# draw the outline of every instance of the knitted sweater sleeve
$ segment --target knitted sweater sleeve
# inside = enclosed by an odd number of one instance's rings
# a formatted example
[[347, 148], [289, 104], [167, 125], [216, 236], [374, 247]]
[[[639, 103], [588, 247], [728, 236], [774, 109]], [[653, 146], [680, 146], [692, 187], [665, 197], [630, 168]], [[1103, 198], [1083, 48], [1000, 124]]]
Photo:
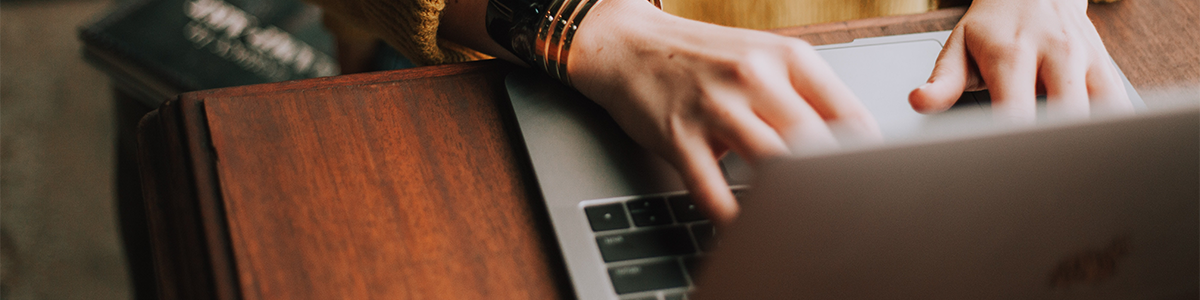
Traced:
[[437, 39], [437, 31], [440, 17], [445, 4], [444, 0], [308, 0], [321, 6], [327, 14], [331, 14], [339, 20], [366, 31], [380, 38], [418, 65], [432, 65], [468, 61], [488, 58], [488, 56], [451, 42]]

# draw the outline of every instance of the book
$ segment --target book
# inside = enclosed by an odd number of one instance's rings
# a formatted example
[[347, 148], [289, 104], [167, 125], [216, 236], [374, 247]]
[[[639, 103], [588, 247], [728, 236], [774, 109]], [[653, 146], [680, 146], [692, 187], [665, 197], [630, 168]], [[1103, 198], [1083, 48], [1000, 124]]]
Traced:
[[243, 85], [337, 75], [339, 68], [333, 54], [334, 38], [323, 28], [320, 8], [297, 0], [142, 0], [119, 6], [95, 22], [80, 29], [80, 37], [84, 44], [84, 58], [113, 78], [117, 88], [127, 92], [149, 107], [154, 107], [182, 92]]

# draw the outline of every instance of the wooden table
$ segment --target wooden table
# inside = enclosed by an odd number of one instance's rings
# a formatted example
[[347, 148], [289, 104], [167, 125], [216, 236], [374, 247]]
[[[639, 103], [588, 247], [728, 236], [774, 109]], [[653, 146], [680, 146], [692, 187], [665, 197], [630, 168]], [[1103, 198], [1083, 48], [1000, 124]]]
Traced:
[[[516, 138], [502, 78], [515, 66], [497, 60], [185, 93], [143, 119], [140, 129], [142, 168], [160, 287], [166, 299], [542, 299], [568, 297], [573, 294], [520, 140]], [[1195, 0], [1125, 0], [1114, 4], [1094, 5], [1089, 12], [1112, 55], [1138, 90], [1200, 86], [1200, 7]], [[881, 18], [776, 30], [779, 34], [801, 37], [815, 44], [850, 41], [854, 38], [951, 29], [964, 10], [952, 9], [917, 15]]]

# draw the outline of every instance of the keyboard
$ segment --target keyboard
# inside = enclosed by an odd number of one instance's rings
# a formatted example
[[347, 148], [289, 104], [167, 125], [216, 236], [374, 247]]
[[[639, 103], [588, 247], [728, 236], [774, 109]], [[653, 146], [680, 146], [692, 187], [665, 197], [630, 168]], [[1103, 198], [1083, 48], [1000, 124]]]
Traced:
[[[584, 210], [591, 227], [614, 289], [621, 298], [631, 300], [656, 299], [662, 294], [665, 300], [685, 299], [688, 292], [694, 289], [694, 277], [703, 256], [715, 246], [716, 229], [692, 202], [688, 194], [677, 194], [664, 196], [647, 196], [623, 201], [586, 206]], [[740, 190], [735, 190], [735, 196], [741, 194]]]

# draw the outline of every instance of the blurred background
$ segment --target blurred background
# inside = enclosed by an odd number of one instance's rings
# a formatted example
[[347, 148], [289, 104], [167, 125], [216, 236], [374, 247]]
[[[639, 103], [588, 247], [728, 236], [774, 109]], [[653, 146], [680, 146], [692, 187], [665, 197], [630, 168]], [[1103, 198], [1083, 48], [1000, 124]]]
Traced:
[[130, 287], [121, 246], [119, 242], [114, 203], [114, 138], [113, 99], [108, 77], [83, 61], [77, 28], [114, 4], [114, 0], [0, 0], [0, 170], [0, 238], [1, 298], [9, 299], [130, 299]]
[[[0, 143], [0, 255], [0, 299], [152, 299], [155, 294], [152, 268], [136, 163], [135, 125], [142, 115], [180, 92], [339, 74], [338, 65], [332, 56], [333, 38], [322, 26], [320, 10], [296, 0], [1, 0], [0, 5]], [[361, 71], [398, 68], [412, 65], [392, 51], [371, 51], [391, 58]]]

